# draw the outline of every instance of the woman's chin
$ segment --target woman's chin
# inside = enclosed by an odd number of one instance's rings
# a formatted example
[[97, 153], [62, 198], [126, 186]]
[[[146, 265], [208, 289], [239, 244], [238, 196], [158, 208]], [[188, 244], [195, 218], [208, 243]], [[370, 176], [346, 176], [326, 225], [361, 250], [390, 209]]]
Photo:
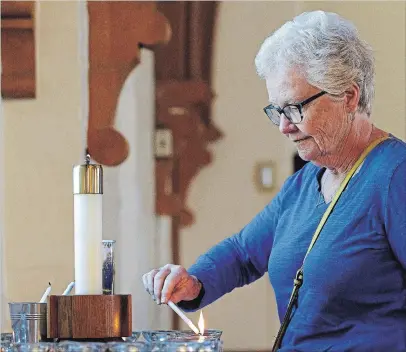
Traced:
[[312, 161], [314, 157], [314, 154], [312, 150], [303, 148], [297, 148], [298, 153], [301, 159], [305, 161]]
[[312, 161], [319, 156], [319, 151], [313, 142], [312, 144], [312, 138], [308, 138], [298, 143], [294, 143], [296, 144], [296, 148], [301, 159], [305, 161]]

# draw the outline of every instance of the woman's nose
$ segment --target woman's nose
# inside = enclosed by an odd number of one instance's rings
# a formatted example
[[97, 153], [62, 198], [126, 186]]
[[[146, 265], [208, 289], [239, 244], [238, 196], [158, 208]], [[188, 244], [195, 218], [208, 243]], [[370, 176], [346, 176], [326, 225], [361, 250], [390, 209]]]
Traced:
[[297, 130], [297, 129], [296, 125], [289, 121], [284, 114], [281, 114], [280, 122], [279, 127], [280, 132], [284, 134], [288, 134], [293, 132]]

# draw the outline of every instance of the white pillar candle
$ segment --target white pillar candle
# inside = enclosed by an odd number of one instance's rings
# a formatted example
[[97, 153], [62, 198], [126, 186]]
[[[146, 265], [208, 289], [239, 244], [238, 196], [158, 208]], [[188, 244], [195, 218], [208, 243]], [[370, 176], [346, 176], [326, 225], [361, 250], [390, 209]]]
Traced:
[[102, 294], [102, 194], [74, 194], [74, 236], [75, 264], [75, 294]]
[[102, 294], [102, 200], [102, 169], [101, 165], [88, 164], [75, 166], [73, 170], [74, 188], [74, 248], [75, 270], [75, 295], [95, 295]]

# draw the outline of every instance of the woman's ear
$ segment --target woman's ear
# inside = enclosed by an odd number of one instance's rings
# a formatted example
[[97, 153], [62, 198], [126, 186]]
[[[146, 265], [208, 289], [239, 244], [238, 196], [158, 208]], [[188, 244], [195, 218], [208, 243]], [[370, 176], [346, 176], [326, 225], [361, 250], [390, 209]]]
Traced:
[[360, 98], [360, 90], [358, 85], [354, 82], [351, 86], [347, 88], [345, 92], [346, 104], [347, 112], [350, 113], [355, 113], [357, 109]]

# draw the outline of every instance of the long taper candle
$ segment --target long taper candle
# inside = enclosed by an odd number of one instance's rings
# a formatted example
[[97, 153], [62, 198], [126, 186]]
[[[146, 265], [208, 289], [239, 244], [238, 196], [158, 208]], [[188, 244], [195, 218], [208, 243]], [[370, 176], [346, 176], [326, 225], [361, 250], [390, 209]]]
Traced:
[[49, 281], [49, 285], [48, 287], [41, 298], [39, 302], [40, 303], [45, 303], [51, 291], [52, 287], [50, 282]]
[[75, 284], [75, 282], [71, 282], [67, 287], [63, 293], [61, 294], [64, 295], [69, 295]]
[[196, 334], [200, 334], [199, 330], [193, 323], [179, 308], [176, 304], [171, 301], [168, 301], [168, 306], [174, 310], [178, 315]]
[[74, 192], [74, 236], [75, 280], [75, 294], [79, 295], [84, 294], [102, 294], [102, 196], [103, 192], [102, 185], [102, 165], [90, 164], [90, 157], [87, 153], [86, 160], [86, 164], [75, 166], [73, 170]]

